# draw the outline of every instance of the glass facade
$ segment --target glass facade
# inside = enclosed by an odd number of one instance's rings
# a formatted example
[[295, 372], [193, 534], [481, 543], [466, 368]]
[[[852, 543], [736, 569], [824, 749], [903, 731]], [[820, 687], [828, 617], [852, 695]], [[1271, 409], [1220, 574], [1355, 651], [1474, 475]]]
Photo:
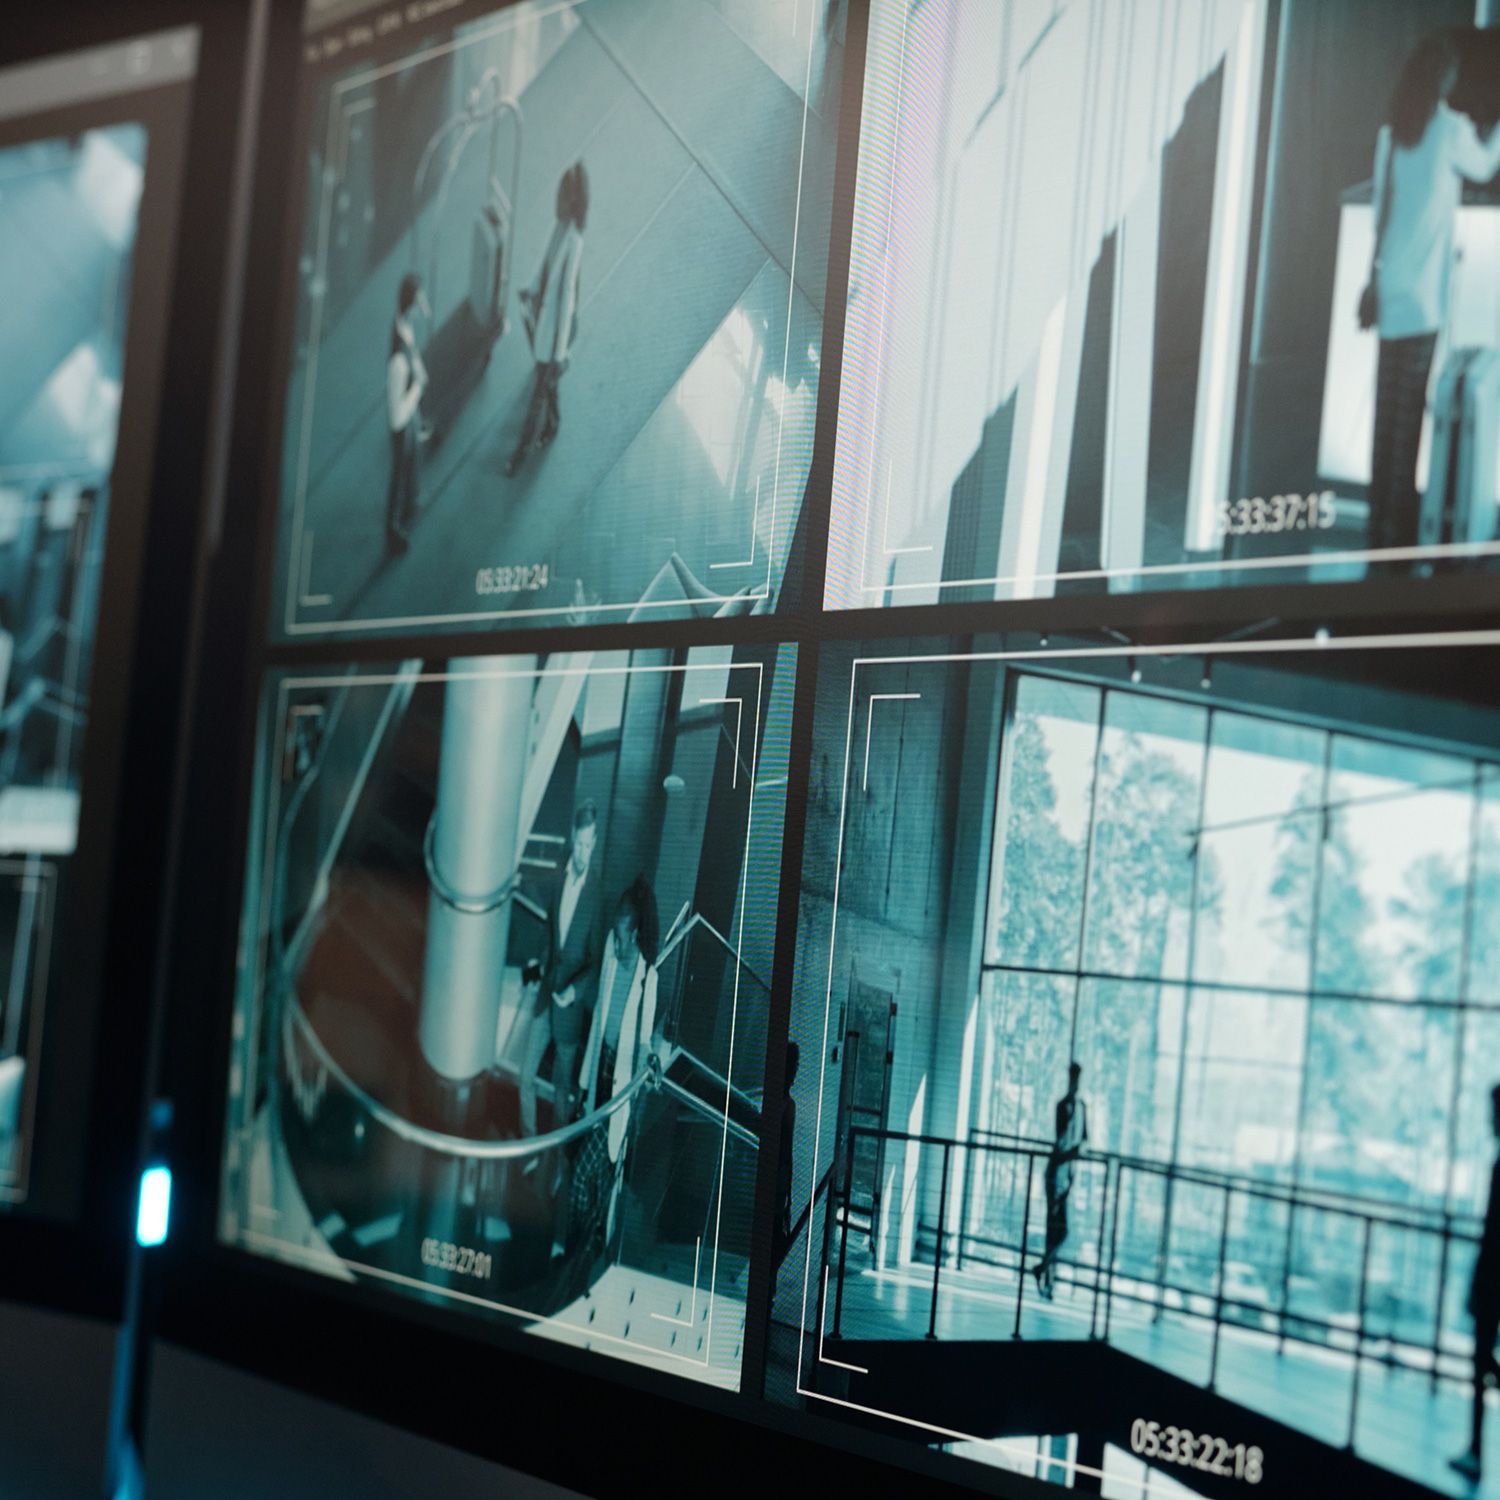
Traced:
[[[1348, 1349], [1362, 1309], [1367, 1334], [1426, 1351], [1468, 1347], [1464, 1299], [1493, 1148], [1487, 1097], [1500, 1069], [1494, 910], [1500, 891], [1500, 764], [1367, 734], [1351, 734], [1274, 713], [1023, 671], [1011, 673], [1006, 693], [974, 1075], [973, 1139], [1050, 1148], [1070, 1062], [1080, 1064], [1090, 1153], [1074, 1184], [1068, 1257], [1084, 1270], [1108, 1259], [1117, 1294], [1184, 1312], [1241, 1324]], [[1041, 1169], [1028, 1196], [1023, 1156], [983, 1151], [968, 1193], [966, 1233], [1001, 1259], [1019, 1243], [1027, 1198], [1037, 1234]]]

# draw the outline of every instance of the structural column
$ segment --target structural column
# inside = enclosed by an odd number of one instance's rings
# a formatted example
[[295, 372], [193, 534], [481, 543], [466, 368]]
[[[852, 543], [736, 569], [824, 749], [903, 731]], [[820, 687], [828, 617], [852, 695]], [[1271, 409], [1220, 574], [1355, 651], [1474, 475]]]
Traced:
[[484, 905], [515, 871], [524, 831], [519, 826], [535, 684], [536, 658], [471, 657], [454, 659], [449, 666], [457, 678], [447, 684], [432, 844], [432, 867], [441, 888], [430, 891], [419, 1033], [422, 1053], [435, 1074], [456, 1084], [473, 1078], [493, 1063], [510, 922], [510, 902], [484, 912], [464, 911], [452, 901]]

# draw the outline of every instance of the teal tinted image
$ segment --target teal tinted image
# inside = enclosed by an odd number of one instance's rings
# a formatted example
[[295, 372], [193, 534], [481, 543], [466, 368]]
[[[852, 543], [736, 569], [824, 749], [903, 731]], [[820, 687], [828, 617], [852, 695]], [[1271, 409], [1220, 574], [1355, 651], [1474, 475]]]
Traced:
[[308, 129], [285, 387], [274, 629], [286, 637], [425, 628], [659, 620], [772, 612], [797, 548], [814, 433], [845, 21], [843, 0], [575, 0], [564, 4], [526, 3], [429, 29], [400, 56], [319, 73], [310, 85]]
[[[824, 647], [820, 670], [791, 1036], [800, 1054], [767, 1392], [827, 1414], [876, 1412], [916, 1423], [928, 1443], [1067, 1486], [1104, 1476], [1106, 1494], [1227, 1494], [1254, 1469], [1274, 1494], [1356, 1483], [1364, 1494], [1443, 1494], [1472, 1434], [1475, 1359], [1485, 1362], [1497, 1226], [1495, 1087], [1500, 1080], [1500, 719], [1485, 699], [1496, 648], [1165, 650], [1010, 635], [1002, 652], [971, 640]], [[1216, 1440], [1179, 1453], [1150, 1423]]]
[[236, 1001], [220, 1235], [242, 1250], [493, 1323], [732, 1390], [740, 1386], [796, 649], [758, 646], [451, 659], [273, 677], [266, 695], [245, 903], [247, 950]]

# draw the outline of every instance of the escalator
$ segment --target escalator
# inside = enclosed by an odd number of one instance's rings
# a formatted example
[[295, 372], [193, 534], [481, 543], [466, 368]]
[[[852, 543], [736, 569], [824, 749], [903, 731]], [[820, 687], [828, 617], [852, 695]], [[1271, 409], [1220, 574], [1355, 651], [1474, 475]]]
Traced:
[[[414, 677], [383, 718], [358, 773], [346, 777], [344, 825], [317, 838], [325, 874], [298, 895], [306, 910], [293, 927], [272, 915], [282, 946], [265, 1054], [277, 1059], [267, 1112], [319, 1243], [357, 1275], [519, 1314], [544, 1316], [577, 1303], [611, 1269], [644, 1277], [666, 1299], [674, 1284], [693, 1289], [696, 1266], [744, 1299], [760, 1110], [743, 1074], [759, 1072], [758, 1059], [735, 1061], [709, 1017], [760, 982], [706, 918], [685, 910], [664, 943], [656, 968], [669, 1049], [663, 1066], [644, 1067], [622, 1096], [559, 1130], [551, 1115], [550, 1065], [540, 1068], [537, 1136], [521, 1131], [516, 1026], [521, 967], [547, 950], [546, 912], [522, 893], [513, 893], [494, 1066], [456, 1091], [426, 1064], [418, 1033], [431, 900], [428, 832], [434, 816], [442, 700]], [[598, 1223], [578, 1211], [582, 1164], [599, 1158], [612, 1115], [629, 1105], [629, 1142], [608, 1218]], [[543, 796], [527, 842], [536, 863], [560, 841], [549, 825], [572, 805], [575, 768], [558, 763], [565, 796]], [[708, 1049], [709, 1057], [683, 1047], [681, 1032]], [[562, 1255], [553, 1252], [560, 1221], [568, 1224]], [[273, 886], [285, 885], [283, 852]]]

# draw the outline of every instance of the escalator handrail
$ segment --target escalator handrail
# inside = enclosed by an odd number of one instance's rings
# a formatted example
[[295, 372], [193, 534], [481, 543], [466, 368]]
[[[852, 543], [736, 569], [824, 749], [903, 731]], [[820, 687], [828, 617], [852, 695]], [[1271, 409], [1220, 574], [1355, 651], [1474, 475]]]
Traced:
[[[620, 1093], [578, 1120], [546, 1133], [499, 1141], [484, 1141], [453, 1135], [411, 1122], [378, 1100], [356, 1082], [333, 1057], [302, 1008], [299, 997], [289, 994], [291, 1016], [320, 1063], [378, 1124], [400, 1138], [440, 1154], [488, 1161], [521, 1159], [567, 1143], [585, 1134], [620, 1110], [646, 1087], [661, 1084], [663, 1070], [653, 1056]], [[666, 1065], [675, 1060], [675, 1050]]]
[[758, 1136], [664, 1075], [679, 1058], [698, 1061], [682, 1049], [674, 1047], [662, 1066], [652, 1057], [619, 1094], [580, 1119], [550, 1132], [502, 1141], [479, 1141], [442, 1132], [408, 1121], [356, 1083], [329, 1052], [294, 993], [289, 996], [291, 1014], [318, 1061], [379, 1125], [405, 1140], [442, 1154], [485, 1160], [517, 1160], [565, 1144], [585, 1134], [620, 1110], [638, 1093], [649, 1086], [659, 1087], [717, 1123], [723, 1123], [731, 1134], [758, 1149]]
[[756, 1133], [716, 1109], [684, 1086], [663, 1075], [658, 1085], [670, 1095], [716, 1125], [722, 1125], [731, 1135], [758, 1150], [759, 1139]]
[[675, 1054], [714, 1084], [724, 1089], [737, 1101], [758, 1115], [760, 1111], [760, 1105], [754, 1098], [735, 1085], [685, 1048], [678, 1047]]
[[770, 987], [742, 956], [730, 941], [705, 917], [695, 912], [676, 932], [664, 946], [656, 962], [659, 970], [666, 958], [682, 944], [695, 927], [702, 927], [761, 988], [769, 992]]

